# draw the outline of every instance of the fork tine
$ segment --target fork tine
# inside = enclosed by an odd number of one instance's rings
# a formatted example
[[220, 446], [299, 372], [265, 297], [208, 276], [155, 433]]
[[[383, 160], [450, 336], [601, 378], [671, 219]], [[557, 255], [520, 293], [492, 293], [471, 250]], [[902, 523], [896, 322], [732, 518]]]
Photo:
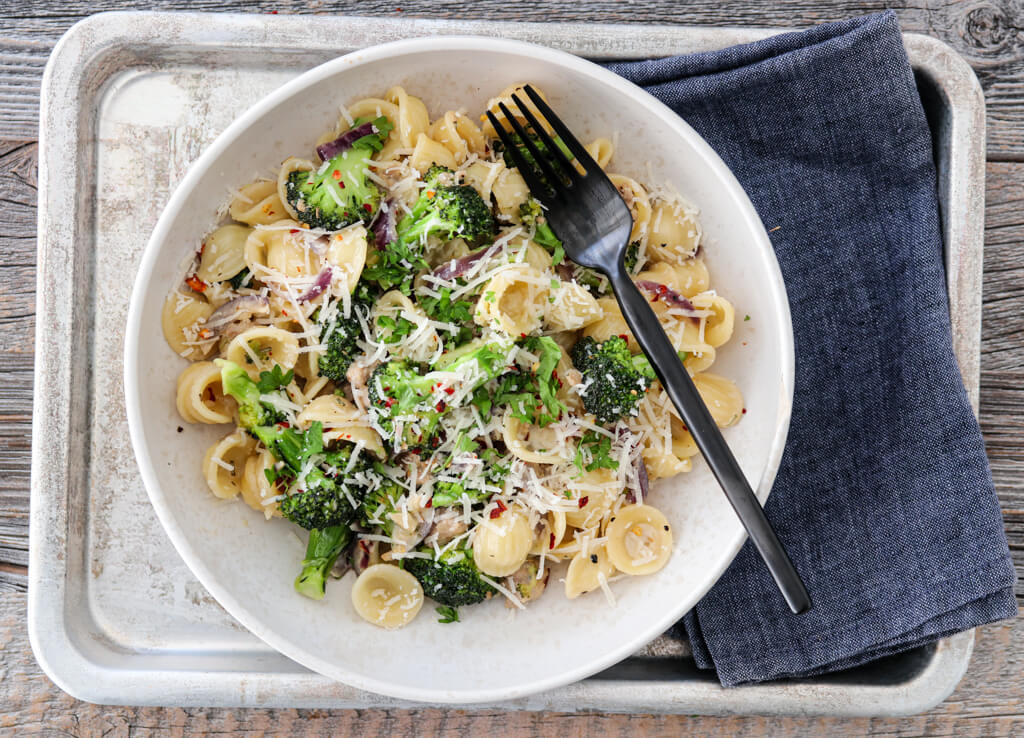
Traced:
[[551, 187], [556, 193], [560, 190], [563, 180], [559, 175], [552, 163], [547, 157], [543, 156], [531, 139], [523, 126], [510, 112], [503, 102], [499, 102], [499, 107], [505, 116], [507, 121], [515, 131], [524, 145], [533, 157], [537, 165], [541, 168]]
[[[522, 113], [550, 153], [547, 158], [552, 159], [563, 168], [572, 180], [578, 180], [582, 176], [561, 148], [551, 137], [544, 127], [537, 119], [532, 112], [517, 95], [511, 94], [513, 99]], [[519, 121], [513, 121], [516, 125]]]
[[[530, 192], [540, 199], [547, 199], [550, 189], [531, 167], [524, 157], [507, 131], [489, 109], [486, 114], [493, 127], [513, 160], [517, 169], [523, 177]], [[540, 197], [540, 193], [544, 193], [544, 197]]]
[[542, 98], [530, 85], [525, 85], [523, 89], [527, 95], [543, 116], [552, 126], [560, 138], [567, 146], [588, 173], [603, 171], [586, 150]]

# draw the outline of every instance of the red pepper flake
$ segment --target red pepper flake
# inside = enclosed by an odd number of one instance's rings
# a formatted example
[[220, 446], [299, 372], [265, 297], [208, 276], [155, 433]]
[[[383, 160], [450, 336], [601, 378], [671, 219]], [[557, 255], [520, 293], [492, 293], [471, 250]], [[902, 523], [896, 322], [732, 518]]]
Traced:
[[390, 398], [389, 396], [385, 402], [385, 406], [388, 408], [392, 407], [395, 403], [396, 402], [395, 398]]
[[371, 204], [369, 203], [363, 203], [363, 208], [367, 213], [371, 213], [373, 212], [373, 208]]
[[300, 229], [290, 229], [289, 232], [291, 234], [295, 234], [300, 232]]
[[554, 548], [556, 544], [555, 536], [553, 532], [550, 535], [549, 550]]
[[618, 337], [623, 340], [628, 342], [629, 337], [628, 334], [618, 334]]
[[445, 389], [445, 392], [450, 395], [454, 394], [455, 390], [453, 387], [449, 387]]
[[497, 507], [491, 510], [489, 515], [490, 519], [495, 519], [501, 516], [501, 515], [507, 508], [501, 500], [497, 500], [496, 503]]
[[436, 411], [438, 412], [442, 412], [444, 411], [446, 407], [446, 403], [443, 401], [439, 401], [435, 407]]
[[188, 286], [193, 290], [200, 293], [204, 293], [209, 286], [201, 280], [195, 275], [190, 275], [185, 281]]
[[433, 497], [429, 498], [424, 506], [425, 509], [428, 509], [432, 507], [432, 498]]
[[589, 501], [589, 497], [588, 496], [584, 496], [579, 499], [578, 503], [578, 507], [581, 509], [585, 507]]
[[284, 316], [288, 316], [288, 315], [287, 311], [282, 309], [282, 313]]
[[746, 414], [747, 413], [747, 409], [745, 408], [742, 409], [742, 414]]
[[520, 335], [521, 338], [526, 338], [527, 336], [528, 335], [524, 332], [523, 331]]
[[336, 169], [332, 171], [332, 176], [335, 181], [340, 181], [341, 179], [341, 172]]
[[277, 425], [284, 428], [289, 428], [290, 424], [286, 421], [278, 421]]

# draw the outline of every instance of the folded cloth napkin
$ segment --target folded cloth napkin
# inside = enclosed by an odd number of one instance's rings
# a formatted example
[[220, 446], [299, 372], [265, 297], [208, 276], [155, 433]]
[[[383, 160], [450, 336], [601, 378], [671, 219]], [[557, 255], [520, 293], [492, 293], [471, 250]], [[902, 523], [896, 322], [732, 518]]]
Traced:
[[609, 65], [612, 70], [648, 90], [678, 113], [712, 145], [744, 186], [770, 233], [787, 288], [795, 334], [796, 366], [794, 406], [787, 447], [765, 512], [805, 581], [814, 605], [810, 613], [792, 615], [749, 541], [725, 574], [684, 621], [699, 667], [716, 669], [722, 685], [813, 675], [849, 667], [991, 621], [1015, 617], [1014, 574], [981, 435], [965, 394], [952, 350], [931, 138], [895, 16], [887, 13], [826, 25], [712, 53]]

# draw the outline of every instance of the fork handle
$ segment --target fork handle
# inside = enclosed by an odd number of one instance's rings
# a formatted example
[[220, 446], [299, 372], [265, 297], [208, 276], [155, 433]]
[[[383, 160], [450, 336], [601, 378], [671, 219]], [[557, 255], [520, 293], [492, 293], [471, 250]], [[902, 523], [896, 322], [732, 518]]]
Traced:
[[610, 269], [608, 275], [624, 317], [681, 417], [769, 570], [792, 611], [801, 613], [811, 608], [810, 598], [799, 575], [764, 514], [763, 510], [741, 469], [649, 303], [634, 283], [620, 262], [617, 269]]

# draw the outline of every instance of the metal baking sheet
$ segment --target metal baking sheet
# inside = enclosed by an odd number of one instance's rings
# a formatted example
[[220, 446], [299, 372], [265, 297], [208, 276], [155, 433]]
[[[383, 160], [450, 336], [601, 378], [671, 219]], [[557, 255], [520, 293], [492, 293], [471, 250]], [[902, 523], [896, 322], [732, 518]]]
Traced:
[[[765, 37], [770, 31], [629, 25], [522, 24], [330, 17], [109, 13], [88, 18], [71, 29], [57, 46], [44, 74], [40, 142], [37, 346], [48, 347], [37, 355], [32, 464], [29, 629], [37, 659], [54, 682], [75, 697], [98, 703], [146, 705], [326, 707], [410, 706], [330, 681], [281, 656], [239, 626], [194, 579], [166, 539], [148, 502], [130, 447], [121, 386], [124, 324], [131, 284], [143, 248], [165, 200], [190, 163], [232, 119], [262, 96], [309, 67], [355, 49], [405, 37], [458, 34], [500, 36], [541, 43], [594, 59], [642, 58], [713, 49]], [[686, 641], [669, 632], [626, 661], [581, 683], [513, 702], [469, 707], [536, 710], [670, 713], [888, 715], [921, 712], [948, 696], [965, 671], [973, 644], [973, 631], [839, 675], [726, 690], [694, 666]], [[945, 45], [926, 36], [905, 36], [936, 140], [955, 348], [972, 401], [977, 409], [984, 173], [984, 104], [977, 80], [965, 62]]]

